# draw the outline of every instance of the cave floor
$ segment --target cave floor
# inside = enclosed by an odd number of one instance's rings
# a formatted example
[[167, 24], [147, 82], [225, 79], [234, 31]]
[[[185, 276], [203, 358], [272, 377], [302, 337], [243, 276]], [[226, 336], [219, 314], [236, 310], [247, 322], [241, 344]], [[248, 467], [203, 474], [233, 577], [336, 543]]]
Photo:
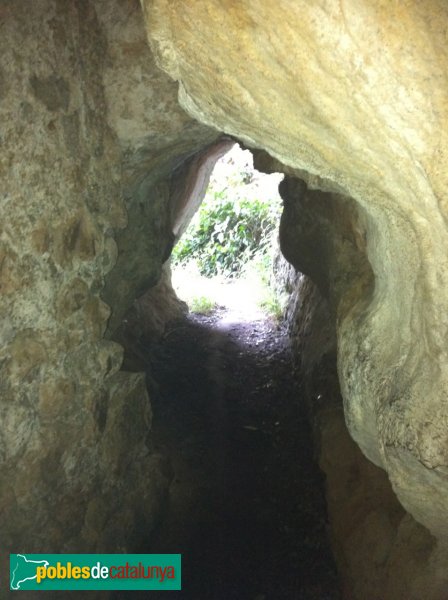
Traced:
[[[182, 553], [182, 592], [169, 592], [170, 598], [202, 600], [335, 600], [340, 598], [335, 567], [329, 546], [322, 476], [315, 462], [310, 431], [301, 397], [300, 385], [293, 376], [286, 332], [268, 319], [262, 318], [250, 323], [233, 321], [231, 313], [217, 310], [208, 316], [191, 315], [170, 325], [161, 343], [148, 349], [152, 374], [149, 385], [154, 415], [152, 443], [157, 451], [170, 455], [174, 476], [164, 519], [151, 537], [150, 553]], [[147, 592], [138, 598], [166, 598], [166, 592]], [[119, 598], [138, 597], [135, 592]]]

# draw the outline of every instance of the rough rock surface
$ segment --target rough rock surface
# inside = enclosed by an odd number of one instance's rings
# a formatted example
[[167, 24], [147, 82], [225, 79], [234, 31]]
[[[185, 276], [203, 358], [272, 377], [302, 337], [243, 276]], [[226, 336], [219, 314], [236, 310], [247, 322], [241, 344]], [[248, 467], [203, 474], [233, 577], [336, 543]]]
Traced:
[[[151, 409], [143, 375], [122, 372], [123, 351], [119, 344], [109, 339], [134, 301], [160, 278], [163, 263], [172, 246], [174, 222], [188, 219], [188, 211], [179, 218], [178, 212], [188, 206], [193, 194], [199, 202], [214, 160], [231, 142], [215, 142], [220, 133], [192, 120], [177, 104], [177, 85], [156, 66], [147, 42], [140, 5], [137, 0], [72, 2], [18, 0], [0, 6], [0, 117], [2, 121], [0, 167], [2, 177], [0, 241], [0, 480], [0, 533], [4, 551], [115, 551], [134, 547], [150, 532], [167, 491], [171, 475], [164, 459], [153, 451], [151, 443]], [[169, 281], [165, 279], [136, 307], [150, 309], [153, 329], [160, 328], [168, 315], [179, 310], [179, 303], [170, 292]], [[190, 196], [179, 192], [190, 181]]]
[[337, 186], [346, 197], [353, 198], [363, 211], [366, 251], [374, 276], [374, 290], [361, 289], [341, 301], [344, 307], [337, 326], [339, 375], [344, 399], [345, 417], [351, 434], [369, 459], [386, 470], [401, 504], [441, 540], [448, 540], [448, 389], [447, 324], [447, 221], [448, 83], [447, 4], [441, 0], [378, 3], [372, 0], [316, 3], [303, 0], [224, 2], [220, 0], [184, 1], [181, 9], [175, 0], [143, 0], [149, 39], [161, 65], [179, 84], [179, 102], [197, 119], [264, 149], [283, 162]]
[[[315, 435], [315, 443], [320, 465], [326, 476], [326, 492], [334, 551], [343, 586], [344, 598], [379, 600], [417, 600], [423, 597], [435, 600], [445, 600], [448, 587], [448, 552], [425, 528], [413, 519], [398, 502], [385, 472], [368, 461], [350, 437], [345, 422], [336, 365], [336, 323], [343, 317], [352, 296], [362, 289], [367, 299], [373, 283], [373, 274], [366, 257], [365, 233], [362, 212], [353, 201], [338, 194], [306, 189], [316, 184], [330, 190], [327, 182], [317, 181], [301, 171], [286, 168], [287, 175], [280, 186], [284, 207], [280, 228], [280, 242], [284, 254], [300, 273], [279, 256], [276, 267], [276, 280], [280, 293], [285, 291], [290, 295], [285, 317], [289, 327], [296, 365], [305, 388], [310, 418]], [[279, 169], [280, 165], [264, 153], [256, 152], [256, 165], [268, 172]], [[299, 178], [306, 176], [307, 183]]]
[[[151, 409], [143, 374], [121, 372], [123, 348], [104, 337], [111, 311], [122, 314], [135, 299], [143, 278], [156, 282], [171, 234], [165, 193], [172, 169], [217, 137], [217, 133], [189, 118], [177, 105], [175, 84], [155, 66], [145, 36], [140, 6], [136, 0], [71, 2], [17, 0], [0, 6], [0, 117], [1, 121], [0, 328], [0, 533], [3, 551], [122, 551], [136, 547], [151, 530], [165, 496], [171, 475], [163, 459], [151, 447]], [[111, 277], [119, 282], [127, 276], [130, 282], [124, 290], [107, 287]], [[149, 250], [133, 268], [133, 258], [151, 236]], [[136, 227], [129, 237], [129, 227], [139, 223], [139, 214], [147, 215], [146, 229]]]
[[108, 323], [108, 337], [112, 336], [134, 301], [157, 283], [161, 275], [162, 265], [169, 256], [174, 242], [173, 227], [175, 204], [173, 197], [177, 174], [196, 153], [202, 153], [220, 134], [189, 117], [177, 104], [177, 85], [156, 66], [146, 39], [141, 10], [137, 1], [115, 2], [96, 0], [95, 6], [108, 43], [103, 79], [108, 122], [116, 135], [120, 150], [122, 180], [122, 190], [127, 217], [127, 226], [114, 232], [119, 254], [114, 267], [107, 275], [102, 297], [113, 310]]
[[445, 548], [422, 526], [406, 513], [393, 492], [386, 473], [366, 459], [349, 435], [345, 423], [336, 367], [336, 344], [335, 325], [328, 302], [308, 277], [290, 271], [286, 282], [289, 289], [293, 289], [287, 311], [287, 315], [297, 368], [304, 383], [320, 466], [326, 476], [326, 493], [333, 548], [341, 578], [344, 598], [360, 600], [418, 600], [422, 598], [445, 600], [448, 587], [448, 556]]

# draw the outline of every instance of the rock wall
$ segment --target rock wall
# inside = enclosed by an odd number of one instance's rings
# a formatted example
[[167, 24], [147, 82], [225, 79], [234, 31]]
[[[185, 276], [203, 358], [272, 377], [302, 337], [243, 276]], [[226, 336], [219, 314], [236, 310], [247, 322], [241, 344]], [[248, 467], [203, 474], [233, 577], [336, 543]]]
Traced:
[[169, 256], [174, 242], [173, 228], [176, 216], [174, 192], [176, 177], [179, 171], [186, 170], [184, 163], [192, 163], [195, 154], [203, 155], [205, 149], [212, 145], [220, 134], [190, 118], [177, 104], [177, 85], [156, 66], [146, 39], [141, 10], [137, 0], [116, 1], [96, 0], [95, 6], [108, 43], [107, 61], [102, 76], [110, 126], [116, 135], [121, 157], [122, 190], [128, 225], [114, 232], [118, 249], [116, 262], [107, 275], [102, 297], [112, 310], [108, 323], [107, 337], [112, 337], [135, 300], [156, 284], [161, 275], [162, 265]]
[[179, 101], [193, 117], [264, 149], [286, 165], [301, 169], [320, 181], [324, 190], [336, 191], [355, 201], [362, 211], [367, 256], [374, 276], [374, 287], [354, 289], [337, 306], [338, 367], [344, 402], [345, 419], [352, 436], [370, 460], [386, 470], [401, 504], [442, 542], [448, 541], [447, 347], [447, 180], [448, 116], [447, 85], [448, 49], [446, 33], [447, 5], [441, 0], [380, 3], [371, 0], [317, 3], [300, 0], [225, 2], [214, 0], [182, 2], [182, 11], [174, 0], [142, 0], [150, 42], [161, 66], [179, 83]]
[[[109, 546], [111, 533], [120, 526], [120, 517], [133, 518], [126, 505], [116, 506], [120, 487], [129, 487], [131, 497], [139, 487], [133, 474], [154, 464], [145, 451], [145, 426], [150, 420], [150, 410], [141, 376], [125, 377], [118, 372], [123, 352], [117, 344], [102, 340], [110, 310], [99, 297], [105, 273], [116, 260], [116, 245], [110, 233], [112, 228], [123, 226], [126, 218], [120, 195], [120, 156], [113, 132], [106, 121], [106, 102], [101, 79], [105, 61], [106, 41], [92, 4], [43, 2], [14, 2], [2, 6], [2, 95], [0, 107], [2, 126], [2, 199], [0, 300], [2, 320], [1, 333], [1, 534], [5, 550], [22, 548], [26, 551]], [[128, 402], [142, 418], [127, 454], [121, 452], [130, 442], [130, 430], [120, 421]], [[157, 478], [144, 485], [161, 485]], [[117, 451], [108, 456], [108, 448], [115, 446]], [[120, 481], [111, 479], [114, 472]]]
[[285, 255], [311, 277], [290, 270], [286, 272], [286, 284], [292, 291], [286, 314], [294, 350], [295, 364], [303, 384], [314, 434], [316, 452], [320, 466], [326, 476], [326, 493], [333, 548], [342, 582], [344, 598], [379, 600], [417, 600], [421, 598], [445, 600], [448, 587], [448, 554], [430, 533], [404, 510], [393, 491], [386, 473], [366, 459], [350, 436], [346, 427], [336, 365], [337, 350], [335, 305], [345, 307], [337, 296], [349, 297], [362, 286], [367, 289], [372, 283], [372, 273], [366, 260], [360, 218], [352, 201], [333, 194], [309, 191], [304, 182], [287, 177], [280, 189], [286, 203], [281, 225], [281, 242]]
[[160, 334], [166, 320], [183, 309], [171, 289], [167, 268], [161, 270], [174, 241], [204, 193], [214, 162], [233, 142], [228, 139], [219, 142], [220, 133], [191, 119], [177, 104], [177, 85], [156, 66], [146, 38], [140, 4], [137, 0], [69, 2], [20, 0], [1, 6], [0, 116], [2, 121], [0, 167], [2, 174], [0, 248], [0, 412], [2, 420], [0, 435], [0, 532], [4, 551], [113, 551], [135, 548], [147, 539], [166, 496], [171, 474], [164, 458], [153, 451], [150, 434], [152, 414], [143, 373], [123, 371], [123, 346], [130, 332], [121, 326], [124, 317], [138, 315], [132, 324], [141, 331]]
[[171, 474], [164, 458], [152, 450], [150, 430], [152, 414], [143, 374], [122, 372], [123, 348], [107, 337], [137, 297], [158, 279], [173, 240], [170, 186], [172, 173], [177, 173], [187, 159], [213, 142], [219, 133], [192, 120], [177, 104], [177, 85], [156, 67], [146, 40], [140, 5], [136, 0], [104, 1], [21, 0], [1, 4], [0, 69], [1, 171], [0, 278], [0, 416], [0, 530], [3, 552], [120, 551], [137, 547], [148, 537], [167, 492]]

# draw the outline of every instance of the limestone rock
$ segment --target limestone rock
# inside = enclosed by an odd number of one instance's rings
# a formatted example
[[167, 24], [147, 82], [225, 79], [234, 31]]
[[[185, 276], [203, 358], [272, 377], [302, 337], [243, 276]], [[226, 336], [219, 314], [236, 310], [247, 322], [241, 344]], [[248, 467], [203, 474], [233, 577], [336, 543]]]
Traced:
[[161, 65], [179, 84], [179, 102], [197, 119], [265, 150], [286, 165], [304, 170], [336, 185], [346, 197], [353, 198], [364, 213], [367, 256], [375, 277], [373, 292], [368, 298], [364, 287], [351, 297], [338, 324], [338, 363], [347, 423], [351, 434], [370, 460], [386, 469], [402, 505], [438, 537], [448, 540], [448, 411], [446, 401], [448, 389], [447, 322], [447, 224], [448, 85], [447, 4], [441, 0], [381, 3], [372, 0], [318, 3], [299, 0], [224, 2], [212, 0], [182, 2], [181, 10], [176, 0], [142, 0], [149, 39]]
[[[145, 39], [139, 4], [95, 1], [79, 3], [38, 0], [31, 3], [22, 0], [1, 5], [0, 117], [1, 121], [0, 324], [0, 533], [4, 551], [113, 551], [137, 546], [142, 531], [150, 532], [166, 494], [170, 477], [163, 458], [149, 451], [151, 410], [143, 376], [121, 372], [123, 351], [117, 343], [103, 339], [111, 309], [99, 295], [117, 258], [116, 232], [127, 223], [126, 205], [123, 199], [125, 150], [118, 137], [121, 130], [115, 112], [110, 110], [110, 70], [121, 53], [132, 52], [132, 35], [120, 46], [111, 32], [131, 33], [124, 25], [130, 21], [137, 32], [134, 50], [141, 60], [150, 55]], [[139, 132], [139, 148], [147, 148], [154, 136], [142, 119]], [[191, 119], [183, 117], [172, 126], [191, 132]], [[169, 89], [175, 104], [175, 85], [162, 73]], [[4, 561], [0, 564], [2, 581], [7, 580]], [[141, 74], [148, 95], [152, 95], [145, 76]], [[139, 60], [129, 77], [137, 77]]]
[[113, 335], [135, 300], [156, 284], [161, 275], [161, 267], [170, 254], [174, 240], [173, 234], [171, 190], [173, 173], [188, 159], [214, 141], [221, 133], [193, 120], [178, 105], [176, 84], [157, 67], [147, 42], [140, 7], [137, 1], [125, 3], [96, 0], [95, 5], [107, 44], [107, 60], [103, 73], [103, 81], [108, 123], [116, 136], [120, 151], [122, 182], [122, 191], [127, 218], [126, 226], [116, 230], [114, 235], [118, 248], [118, 256], [113, 268], [107, 275], [102, 297], [111, 308], [112, 313], [108, 325], [108, 335]]

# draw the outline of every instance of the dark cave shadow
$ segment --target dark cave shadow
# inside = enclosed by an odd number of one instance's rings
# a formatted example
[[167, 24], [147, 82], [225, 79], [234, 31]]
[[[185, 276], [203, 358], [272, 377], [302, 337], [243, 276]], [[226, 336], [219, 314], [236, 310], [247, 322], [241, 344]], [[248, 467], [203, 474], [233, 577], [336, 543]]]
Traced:
[[[289, 600], [336, 600], [340, 597], [336, 571], [327, 535], [327, 521], [322, 476], [315, 462], [310, 429], [299, 385], [293, 375], [284, 331], [263, 331], [264, 324], [236, 324], [223, 328], [211, 317], [191, 317], [171, 324], [161, 344], [148, 344], [148, 384], [154, 415], [151, 443], [154, 450], [170, 455], [174, 473], [169, 500], [161, 522], [151, 534], [144, 549], [147, 553], [182, 553], [182, 592], [170, 592], [170, 597], [199, 600]], [[166, 592], [117, 593], [115, 599], [165, 597]]]

